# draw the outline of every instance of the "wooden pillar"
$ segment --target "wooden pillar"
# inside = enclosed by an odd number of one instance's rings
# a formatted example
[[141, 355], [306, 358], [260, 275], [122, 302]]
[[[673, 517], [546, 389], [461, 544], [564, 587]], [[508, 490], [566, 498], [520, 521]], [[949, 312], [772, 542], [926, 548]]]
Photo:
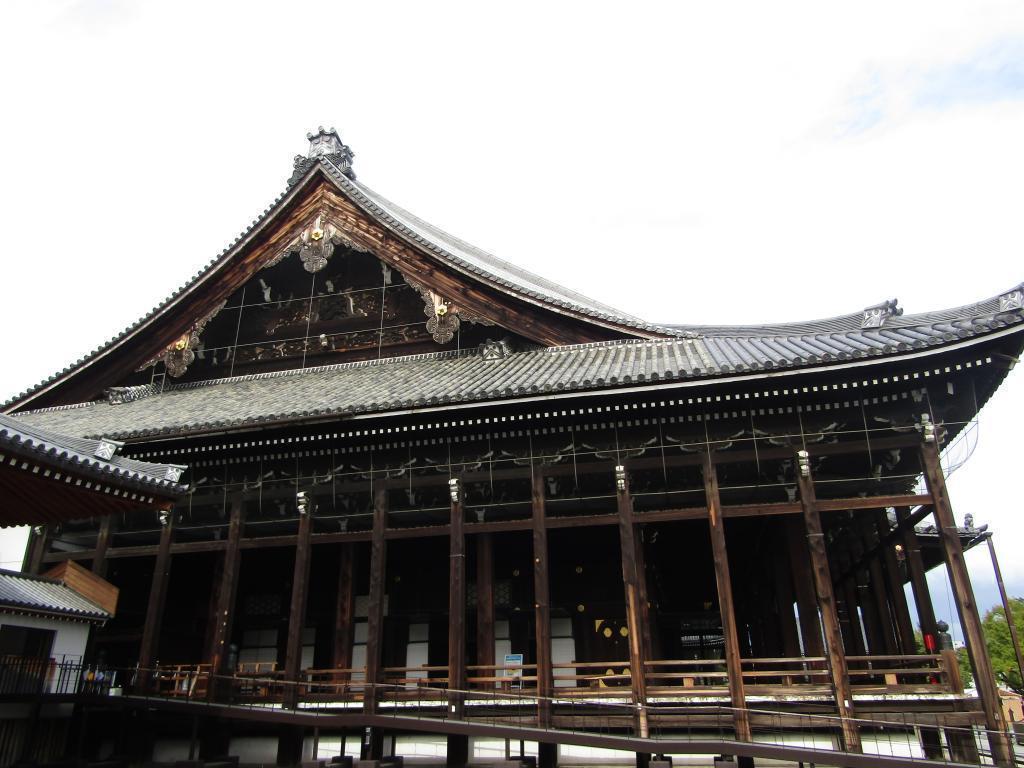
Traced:
[[751, 741], [751, 731], [749, 715], [746, 709], [742, 664], [737, 633], [725, 533], [716, 471], [709, 452], [703, 456], [703, 476], [707, 506], [709, 514], [709, 527], [723, 634], [728, 680], [736, 738], [741, 741]]
[[931, 598], [918, 539], [913, 525], [905, 522], [909, 515], [909, 510], [897, 507], [897, 514], [900, 525], [905, 526], [902, 535], [906, 564], [908, 570], [924, 647], [923, 652], [928, 654], [937, 653], [937, 623]]
[[305, 511], [299, 510], [299, 520], [293, 576], [285, 660], [285, 679], [288, 684], [286, 690], [286, 702], [293, 708], [297, 707], [299, 689], [298, 682], [300, 677], [303, 636], [306, 614], [310, 565], [310, 556], [313, 508]]
[[889, 534], [889, 522], [884, 510], [877, 510], [875, 516], [876, 529], [881, 551], [888, 596], [899, 643], [899, 652], [905, 654], [916, 654], [916, 646], [912, 621], [910, 615], [905, 593], [902, 574], [893, 544], [887, 541]]
[[[465, 689], [465, 623], [466, 605], [464, 512], [458, 480], [454, 477], [448, 482], [451, 497], [449, 539], [450, 550], [449, 565], [449, 617], [448, 640], [448, 690], [461, 691]], [[462, 695], [457, 695], [449, 700], [452, 715], [459, 719], [462, 715]]]
[[1008, 628], [1021, 680], [1024, 680], [1024, 661], [1017, 631], [1016, 622], [1012, 612], [1012, 606], [1006, 591], [998, 559], [994, 547], [992, 534], [990, 533], [986, 539], [1001, 600], [1004, 610], [1004, 615]]
[[646, 530], [641, 526], [637, 526], [635, 534], [636, 551], [635, 555], [640, 611], [640, 624], [643, 630], [641, 635], [643, 658], [649, 660], [655, 658], [654, 653], [655, 644], [654, 636], [657, 632], [647, 588], [647, 576], [645, 542]]
[[92, 566], [92, 572], [101, 577], [105, 578], [107, 571], [107, 562], [106, 555], [112, 533], [116, 525], [113, 515], [107, 515], [102, 518], [100, 523]]
[[161, 533], [156, 557], [139, 656], [139, 665], [145, 680], [149, 678], [148, 670], [152, 669], [156, 655], [171, 567], [170, 547], [173, 537], [175, 512], [171, 511], [160, 512]]
[[805, 657], [824, 657], [824, 650], [818, 606], [810, 564], [811, 562], [801, 521], [794, 516], [788, 516], [785, 521], [788, 544], [788, 556], [798, 609], [800, 631]]
[[[384, 535], [387, 520], [388, 498], [384, 477], [374, 479], [374, 502], [373, 525], [371, 536], [371, 548], [369, 582], [365, 679], [367, 687], [364, 696], [364, 711], [369, 714], [375, 714], [377, 709], [378, 691], [375, 686], [380, 683], [383, 619], [384, 584], [386, 564], [386, 542]], [[379, 739], [371, 738], [372, 744], [377, 744]]]
[[[214, 613], [211, 617], [213, 628], [211, 645], [207, 653], [207, 658], [214, 676], [234, 673], [232, 669], [225, 669], [230, 643], [237, 590], [241, 557], [240, 544], [242, 529], [243, 502], [241, 496], [232, 497], [226, 545]], [[216, 677], [208, 687], [211, 696], [215, 696], [215, 692], [219, 687]]]
[[986, 720], [993, 760], [997, 765], [1011, 765], [1013, 760], [1005, 729], [1000, 700], [982, 629], [981, 621], [974, 598], [973, 590], [964, 559], [962, 546], [950, 503], [940, 462], [937, 435], [932, 434], [930, 441], [927, 426], [920, 451], [926, 484], [933, 501], [933, 512], [941, 540], [961, 626], [964, 634], [976, 685]]
[[[354, 640], [355, 572], [356, 546], [352, 543], [343, 543], [340, 548], [338, 589], [335, 615], [333, 665], [335, 669], [350, 669], [352, 665], [353, 644]], [[351, 678], [346, 672], [340, 679], [345, 681]]]
[[[476, 581], [477, 603], [477, 646], [476, 665], [491, 666], [495, 664], [495, 640], [494, 565], [493, 535], [489, 533], [476, 535], [477, 574]], [[495, 670], [480, 670], [480, 676], [495, 677]], [[493, 684], [486, 687], [494, 687]]]
[[545, 514], [544, 481], [538, 465], [533, 468], [531, 492], [534, 569], [535, 623], [535, 656], [537, 668], [538, 726], [544, 728], [551, 725], [551, 697], [553, 690], [553, 677], [551, 655], [551, 640], [549, 590], [548, 547]]
[[636, 559], [637, 546], [634, 527], [632, 505], [627, 475], [624, 467], [620, 465], [615, 468], [621, 561], [624, 585], [629, 646], [632, 695], [637, 711], [637, 734], [645, 739], [648, 735], [646, 688], [646, 672], [643, 636], [647, 628], [643, 625], [639, 580]]
[[889, 653], [885, 640], [881, 617], [877, 609], [870, 571], [863, 569], [857, 571], [855, 576], [857, 601], [860, 609], [864, 632], [867, 642], [865, 649], [866, 655], [878, 655]]
[[890, 602], [887, 594], [888, 586], [883, 566], [883, 544], [874, 524], [871, 512], [865, 512], [859, 522], [862, 549], [868, 559], [867, 563], [871, 605], [878, 623], [882, 652], [886, 654], [896, 654], [900, 652], [899, 643], [899, 631], [894, 614], [890, 610]]
[[786, 560], [783, 554], [786, 550], [784, 537], [779, 536], [774, 547], [774, 555], [770, 558], [773, 574], [775, 602], [784, 656], [791, 658], [800, 657], [799, 633], [795, 614], [793, 608], [795, 600], [793, 586]]
[[47, 552], [50, 536], [50, 527], [46, 525], [32, 527], [22, 566], [24, 572], [34, 575], [38, 575], [41, 569], [43, 558]]
[[835, 698], [840, 717], [843, 746], [847, 751], [861, 752], [859, 729], [853, 719], [854, 715], [848, 670], [840, 631], [827, 556], [826, 544], [816, 500], [814, 485], [810, 474], [809, 457], [806, 451], [799, 451], [797, 458], [797, 479], [813, 579], [822, 623], [825, 651]]
[[837, 589], [839, 605], [837, 612], [841, 615], [844, 608], [848, 624], [849, 634], [848, 638], [849, 642], [845, 645], [846, 655], [853, 656], [862, 656], [867, 654], [867, 648], [865, 644], [865, 636], [861, 622], [857, 598], [857, 586], [854, 578], [849, 578]]

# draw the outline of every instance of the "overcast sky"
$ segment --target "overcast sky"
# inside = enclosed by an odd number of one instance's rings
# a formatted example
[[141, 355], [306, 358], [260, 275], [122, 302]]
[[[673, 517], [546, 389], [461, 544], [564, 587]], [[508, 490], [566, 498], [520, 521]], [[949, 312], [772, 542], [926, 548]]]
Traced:
[[[416, 214], [487, 250], [618, 308], [657, 322], [742, 323], [808, 319], [851, 312], [896, 296], [908, 313], [955, 306], [1000, 293], [1024, 280], [1021, 250], [1024, 191], [1024, 8], [1020, 3], [595, 3], [255, 3], [6, 0], [0, 8], [0, 159], [4, 273], [0, 317], [5, 327], [0, 399], [7, 399], [93, 349], [152, 308], [209, 262], [283, 190], [293, 156], [306, 150], [305, 132], [333, 124], [355, 152], [359, 179]], [[1016, 370], [981, 415], [976, 452], [949, 481], [955, 511], [992, 524], [1012, 593], [1024, 594], [1018, 466], [1024, 370]], [[986, 552], [968, 555], [982, 608], [997, 602]], [[19, 544], [8, 535], [0, 557], [7, 568], [20, 564]], [[934, 595], [939, 616], [951, 614], [944, 585]]]

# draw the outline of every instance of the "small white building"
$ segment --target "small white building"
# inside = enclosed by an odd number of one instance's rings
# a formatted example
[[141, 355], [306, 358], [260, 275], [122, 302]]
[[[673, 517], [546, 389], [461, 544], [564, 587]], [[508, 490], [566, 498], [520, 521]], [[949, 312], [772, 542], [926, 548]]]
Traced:
[[27, 757], [39, 760], [51, 760], [61, 756], [73, 705], [47, 701], [46, 694], [74, 694], [93, 677], [84, 662], [89, 636], [93, 626], [103, 624], [114, 616], [118, 595], [118, 588], [69, 560], [43, 576], [0, 570], [0, 764], [7, 765]]

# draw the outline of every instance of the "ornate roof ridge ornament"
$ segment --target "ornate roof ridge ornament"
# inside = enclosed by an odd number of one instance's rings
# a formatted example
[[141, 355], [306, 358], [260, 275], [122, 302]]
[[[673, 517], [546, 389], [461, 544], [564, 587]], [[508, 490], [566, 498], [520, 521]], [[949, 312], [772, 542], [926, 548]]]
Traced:
[[999, 311], [1002, 312], [1016, 311], [1024, 309], [1024, 282], [1004, 293], [999, 296]]
[[888, 318], [903, 315], [903, 309], [898, 306], [898, 299], [894, 299], [864, 308], [860, 328], [873, 328], [882, 327]]
[[326, 129], [319, 125], [316, 133], [307, 133], [309, 148], [306, 155], [295, 155], [293, 163], [293, 172], [287, 183], [289, 187], [297, 183], [322, 158], [331, 162], [339, 171], [350, 179], [355, 180], [356, 176], [352, 167], [354, 154], [350, 148], [342, 142], [338, 133], [333, 127]]

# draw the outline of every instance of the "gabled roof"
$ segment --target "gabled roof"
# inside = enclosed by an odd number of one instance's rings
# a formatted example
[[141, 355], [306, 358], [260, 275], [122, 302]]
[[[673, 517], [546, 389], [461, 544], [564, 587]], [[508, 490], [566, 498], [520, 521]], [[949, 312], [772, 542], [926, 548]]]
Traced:
[[[116, 487], [143, 491], [165, 498], [177, 498], [188, 488], [178, 482], [184, 470], [185, 466], [144, 462], [117, 455], [108, 455], [115, 446], [108, 440], [65, 435], [40, 426], [34, 426], [20, 419], [0, 414], [0, 464], [5, 460], [12, 463], [27, 460], [52, 468], [60, 469]], [[11, 524], [5, 511], [0, 518], [4, 524]]]
[[611, 393], [620, 388], [706, 381], [710, 383], [725, 376], [757, 377], [765, 372], [809, 371], [831, 365], [889, 360], [917, 353], [954, 349], [988, 337], [1009, 333], [1024, 335], [1024, 316], [1020, 308], [1001, 312], [998, 300], [981, 302], [958, 310], [899, 317], [892, 327], [862, 328], [843, 318], [790, 326], [792, 333], [771, 333], [764, 329], [715, 329], [697, 338], [618, 341], [538, 349], [507, 354], [501, 348], [426, 355], [173, 385], [163, 388], [139, 387], [119, 392], [116, 403], [103, 402], [68, 408], [45, 409], [21, 414], [24, 421], [79, 435], [111, 435], [123, 439], [229, 430], [253, 425], [404, 411], [461, 403], [479, 403], [540, 395], [602, 390]]
[[[438, 262], [520, 301], [589, 324], [602, 332], [593, 338], [607, 339], [609, 334], [627, 337], [654, 338], [682, 337], [688, 335], [686, 331], [651, 324], [581, 295], [491, 255], [423, 221], [354, 180], [354, 175], [338, 155], [321, 155], [313, 158], [297, 158], [296, 169], [286, 190], [226, 248], [202, 270], [159, 305], [109, 341], [34, 387], [9, 400], [2, 407], [7, 411], [25, 406], [32, 400], [81, 373], [144, 332], [150, 331], [199, 287], [212, 281], [260, 235], [265, 234], [283, 212], [296, 202], [321, 179], [325, 179], [376, 222]], [[141, 365], [163, 350], [163, 346], [157, 345], [136, 356], [135, 365]], [[197, 320], [201, 313], [189, 319]]]
[[111, 614], [93, 603], [58, 580], [0, 569], [0, 609], [35, 614], [47, 615], [78, 620], [102, 622], [111, 619]]

